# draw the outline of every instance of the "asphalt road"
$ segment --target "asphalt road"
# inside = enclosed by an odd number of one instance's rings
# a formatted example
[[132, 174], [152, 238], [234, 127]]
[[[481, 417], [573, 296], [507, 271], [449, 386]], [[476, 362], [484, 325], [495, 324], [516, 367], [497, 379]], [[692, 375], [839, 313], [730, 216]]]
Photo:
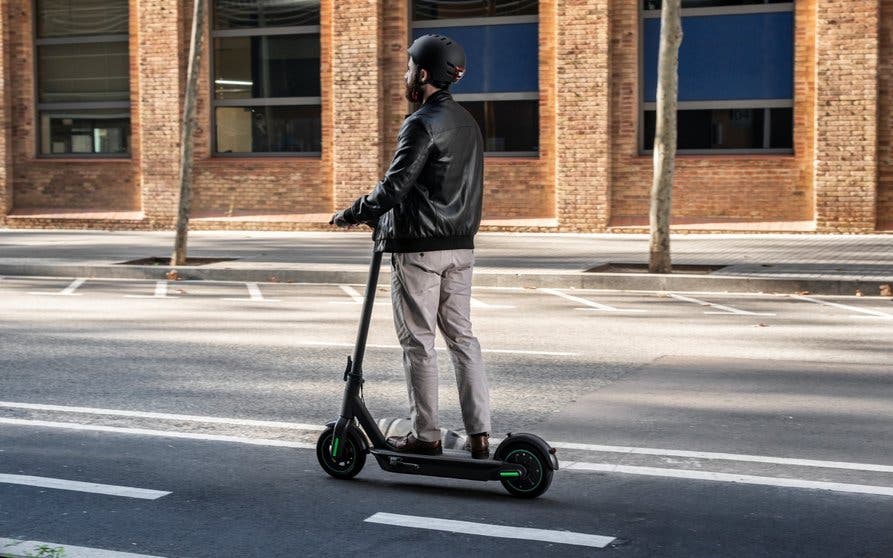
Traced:
[[[402, 555], [412, 556], [620, 554], [630, 556], [892, 556], [893, 552], [893, 379], [890, 344], [893, 339], [893, 301], [877, 298], [507, 289], [475, 289], [473, 318], [491, 381], [495, 434], [532, 430], [557, 445], [562, 466], [550, 491], [534, 502], [511, 499], [498, 484], [398, 476], [383, 472], [370, 460], [354, 482], [334, 481], [321, 472], [311, 448], [321, 425], [335, 417], [343, 387], [340, 377], [355, 334], [361, 286], [113, 281], [5, 277], [0, 288], [0, 539], [54, 542], [75, 555], [78, 547], [167, 557]], [[405, 384], [388, 304], [376, 308], [366, 361], [366, 401], [376, 417], [406, 415]], [[441, 414], [445, 428], [462, 425], [448, 355], [441, 353]], [[87, 492], [70, 484], [50, 489], [47, 478], [162, 491], [155, 499]], [[553, 541], [498, 538], [500, 526], [550, 530]], [[420, 518], [426, 529], [365, 521], [380, 513]], [[570, 543], [569, 532], [614, 538], [604, 549]], [[488, 534], [469, 534], [448, 520], [476, 523]]]

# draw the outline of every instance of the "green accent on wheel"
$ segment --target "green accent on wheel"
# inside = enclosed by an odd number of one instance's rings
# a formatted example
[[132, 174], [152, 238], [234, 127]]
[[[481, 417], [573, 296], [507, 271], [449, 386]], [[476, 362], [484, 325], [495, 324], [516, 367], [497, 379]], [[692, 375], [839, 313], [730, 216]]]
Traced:
[[500, 472], [500, 476], [503, 477], [519, 477], [521, 476], [520, 472], [516, 471], [502, 471], [504, 472]]
[[539, 477], [531, 488], [527, 489], [520, 488], [516, 486], [512, 485], [514, 489], [520, 492], [529, 492], [536, 490], [542, 480], [543, 474], [542, 469], [544, 465], [536, 455], [528, 450], [524, 449], [518, 449], [514, 450], [507, 455], [504, 460], [508, 461], [511, 456], [515, 454], [526, 454], [531, 457], [539, 464], [541, 469]]
[[339, 438], [335, 437], [334, 439], [333, 437], [332, 451], [332, 455], [333, 457], [337, 457], [338, 453], [339, 442]]

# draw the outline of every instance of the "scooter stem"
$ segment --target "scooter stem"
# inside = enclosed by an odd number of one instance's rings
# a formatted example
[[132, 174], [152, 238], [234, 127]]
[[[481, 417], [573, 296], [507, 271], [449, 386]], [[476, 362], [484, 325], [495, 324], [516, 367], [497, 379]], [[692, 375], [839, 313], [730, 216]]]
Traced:
[[360, 377], [362, 376], [362, 366], [372, 314], [373, 305], [376, 292], [382, 257], [382, 252], [373, 251], [373, 252], [363, 306], [361, 319], [358, 331], [352, 360], [351, 373]]

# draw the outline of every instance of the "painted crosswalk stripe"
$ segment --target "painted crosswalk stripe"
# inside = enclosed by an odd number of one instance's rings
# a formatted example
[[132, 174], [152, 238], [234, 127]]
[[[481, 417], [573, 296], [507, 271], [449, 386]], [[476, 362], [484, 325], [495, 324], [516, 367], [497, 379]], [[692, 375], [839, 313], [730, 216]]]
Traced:
[[605, 547], [615, 540], [615, 537], [588, 534], [559, 530], [553, 530], [490, 524], [445, 519], [378, 512], [364, 520], [365, 522], [388, 525], [493, 537], [536, 541], [601, 548]]
[[63, 543], [36, 541], [5, 538], [0, 538], [0, 556], [15, 558], [22, 558], [42, 555], [40, 548], [48, 548], [53, 549], [62, 548], [64, 558], [162, 558], [164, 557], [115, 551], [94, 548], [70, 545]]
[[541, 289], [543, 292], [581, 304], [585, 305], [589, 309], [611, 312], [620, 312], [643, 313], [647, 312], [647, 310], [641, 309], [621, 309], [607, 305], [592, 301], [588, 299], [567, 294], [555, 289]]
[[75, 292], [80, 286], [86, 282], [87, 278], [76, 278], [67, 287], [60, 292], [31, 292], [28, 294], [44, 296], [80, 296], [80, 293]]
[[77, 481], [56, 478], [0, 473], [0, 484], [12, 484], [91, 493], [114, 496], [154, 500], [170, 494], [170, 492], [138, 488]]
[[562, 469], [567, 471], [615, 473], [662, 477], [725, 482], [729, 483], [823, 490], [839, 492], [889, 496], [893, 496], [893, 487], [840, 483], [789, 478], [770, 477], [694, 470], [620, 465], [608, 463], [566, 462], [561, 464]]
[[255, 282], [249, 282], [245, 284], [249, 294], [249, 298], [223, 298], [227, 301], [248, 302], [265, 302], [270, 303], [275, 302], [279, 302], [279, 300], [273, 299], [265, 299], [257, 283]]
[[775, 313], [757, 312], [746, 311], [732, 307], [706, 301], [673, 293], [668, 293], [668, 296], [674, 299], [695, 304], [702, 306], [707, 306], [721, 310], [721, 312], [715, 312], [705, 311], [704, 314], [720, 315], [719, 314], [725, 315], [729, 314], [759, 316], [775, 316]]
[[158, 280], [155, 285], [154, 295], [125, 295], [125, 298], [156, 299], [173, 299], [180, 298], [177, 296], [172, 296], [168, 295], [168, 281], [164, 280]]
[[802, 295], [790, 295], [796, 299], [806, 301], [825, 306], [861, 313], [871, 316], [886, 319], [893, 319], [893, 315], [876, 310], [857, 307], [818, 299]]

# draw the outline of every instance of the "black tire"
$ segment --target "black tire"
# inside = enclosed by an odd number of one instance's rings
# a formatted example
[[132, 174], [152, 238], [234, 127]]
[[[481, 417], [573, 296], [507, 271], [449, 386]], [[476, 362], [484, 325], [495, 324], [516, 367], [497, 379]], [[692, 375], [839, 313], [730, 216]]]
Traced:
[[348, 430], [338, 459], [333, 458], [331, 451], [334, 429], [330, 427], [323, 431], [318, 439], [316, 449], [317, 459], [323, 470], [331, 476], [338, 479], [350, 479], [360, 472], [366, 462], [366, 454], [354, 431]]
[[548, 459], [538, 447], [528, 443], [520, 442], [504, 448], [499, 459], [509, 463], [516, 463], [524, 466], [527, 472], [524, 477], [499, 479], [505, 489], [513, 496], [521, 498], [535, 498], [547, 491], [553, 478], [553, 471], [549, 465]]

